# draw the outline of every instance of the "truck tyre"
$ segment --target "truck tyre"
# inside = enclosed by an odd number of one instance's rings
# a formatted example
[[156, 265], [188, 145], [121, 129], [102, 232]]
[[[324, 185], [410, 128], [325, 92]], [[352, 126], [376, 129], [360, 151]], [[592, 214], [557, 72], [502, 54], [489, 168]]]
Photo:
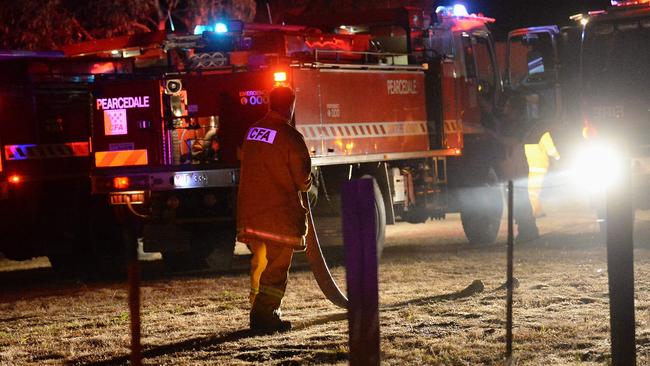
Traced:
[[[86, 229], [74, 234], [64, 234], [54, 241], [60, 245], [53, 245], [47, 256], [54, 270], [61, 274], [77, 276], [91, 279], [122, 278], [126, 277], [126, 244], [122, 232], [123, 228], [109, 218], [94, 213], [91, 222]], [[104, 218], [104, 222], [97, 221]]]
[[410, 208], [402, 214], [402, 219], [407, 222], [413, 224], [418, 224], [426, 222], [429, 217], [429, 214], [426, 208], [413, 205]]
[[466, 236], [470, 243], [476, 245], [493, 243], [496, 239], [500, 226], [503, 210], [503, 202], [502, 193], [495, 171], [490, 169], [482, 184], [476, 187], [470, 187], [462, 189], [459, 193], [460, 211], [461, 222]]
[[372, 179], [373, 182], [375, 207], [375, 221], [377, 225], [376, 230], [377, 256], [378, 259], [382, 257], [383, 250], [385, 240], [386, 220], [386, 214], [384, 202], [383, 198], [382, 193], [376, 180], [371, 175], [365, 175], [360, 178], [365, 179]]
[[184, 270], [209, 269], [213, 270], [224, 271], [229, 270], [231, 266], [235, 244], [235, 239], [236, 233], [234, 227], [226, 226], [219, 227], [215, 224], [194, 224], [191, 228], [190, 251], [171, 251], [162, 253], [164, 263], [167, 268], [173, 271]]

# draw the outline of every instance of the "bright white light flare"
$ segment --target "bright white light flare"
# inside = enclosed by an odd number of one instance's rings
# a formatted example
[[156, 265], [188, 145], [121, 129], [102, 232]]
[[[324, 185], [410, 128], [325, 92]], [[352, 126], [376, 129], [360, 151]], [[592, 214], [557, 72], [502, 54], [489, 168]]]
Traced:
[[622, 155], [619, 151], [612, 147], [602, 143], [593, 142], [585, 145], [578, 152], [572, 167], [573, 182], [577, 183], [579, 188], [587, 190], [591, 192], [599, 192], [617, 184], [621, 177], [623, 160]]

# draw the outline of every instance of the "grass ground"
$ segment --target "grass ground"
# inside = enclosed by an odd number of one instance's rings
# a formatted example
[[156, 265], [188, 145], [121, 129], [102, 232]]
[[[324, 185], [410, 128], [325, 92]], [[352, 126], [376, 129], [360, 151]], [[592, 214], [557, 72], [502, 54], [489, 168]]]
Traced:
[[[483, 247], [465, 245], [457, 215], [447, 221], [420, 225], [400, 224], [390, 228], [379, 275], [380, 290], [381, 360], [386, 365], [493, 365], [503, 363], [505, 328], [505, 248], [503, 244]], [[142, 287], [143, 337], [145, 364], [242, 365], [347, 364], [348, 344], [346, 313], [325, 300], [301, 259], [297, 257], [284, 304], [284, 316], [295, 324], [290, 333], [261, 336], [248, 332], [248, 280], [245, 270], [232, 274], [207, 273], [175, 276], [148, 276]], [[605, 248], [598, 238], [592, 215], [582, 210], [551, 214], [538, 221], [544, 237], [536, 241], [519, 245], [515, 249], [515, 276], [518, 281], [514, 305], [514, 351], [519, 365], [602, 365], [609, 361], [609, 313]], [[21, 274], [0, 275], [0, 279], [11, 278], [14, 284], [0, 284], [0, 365], [90, 364], [124, 364], [128, 361], [129, 319], [124, 283], [89, 283], [70, 280], [46, 280], [48, 270], [41, 268], [44, 282], [32, 281], [21, 288]], [[638, 247], [635, 252], [637, 345], [638, 364], [650, 364], [650, 246], [643, 242], [649, 235], [643, 231], [650, 218], [639, 215], [638, 220]], [[344, 268], [336, 265], [332, 272], [341, 283], [345, 277]], [[4, 261], [0, 268], [16, 270], [17, 264]], [[35, 267], [48, 266], [42, 259]]]

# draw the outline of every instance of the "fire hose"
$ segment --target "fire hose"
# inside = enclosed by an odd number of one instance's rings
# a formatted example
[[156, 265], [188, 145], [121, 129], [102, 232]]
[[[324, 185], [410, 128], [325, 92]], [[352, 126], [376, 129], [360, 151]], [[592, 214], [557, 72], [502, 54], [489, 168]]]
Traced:
[[322, 252], [315, 228], [313, 217], [307, 193], [302, 193], [303, 202], [307, 206], [309, 213], [308, 231], [306, 239], [307, 246], [306, 255], [311, 269], [319, 287], [327, 299], [337, 306], [347, 309], [348, 305], [348, 299], [342, 292], [336, 282], [333, 278]]

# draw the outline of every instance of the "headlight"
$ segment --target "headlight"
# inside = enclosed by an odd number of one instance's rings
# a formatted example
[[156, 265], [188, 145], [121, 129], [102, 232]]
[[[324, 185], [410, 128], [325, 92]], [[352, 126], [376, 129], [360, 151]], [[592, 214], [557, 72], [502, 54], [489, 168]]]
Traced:
[[623, 155], [618, 150], [607, 144], [596, 142], [589, 142], [580, 149], [576, 154], [572, 169], [573, 178], [580, 188], [588, 190], [592, 192], [602, 191], [618, 183], [622, 174]]

